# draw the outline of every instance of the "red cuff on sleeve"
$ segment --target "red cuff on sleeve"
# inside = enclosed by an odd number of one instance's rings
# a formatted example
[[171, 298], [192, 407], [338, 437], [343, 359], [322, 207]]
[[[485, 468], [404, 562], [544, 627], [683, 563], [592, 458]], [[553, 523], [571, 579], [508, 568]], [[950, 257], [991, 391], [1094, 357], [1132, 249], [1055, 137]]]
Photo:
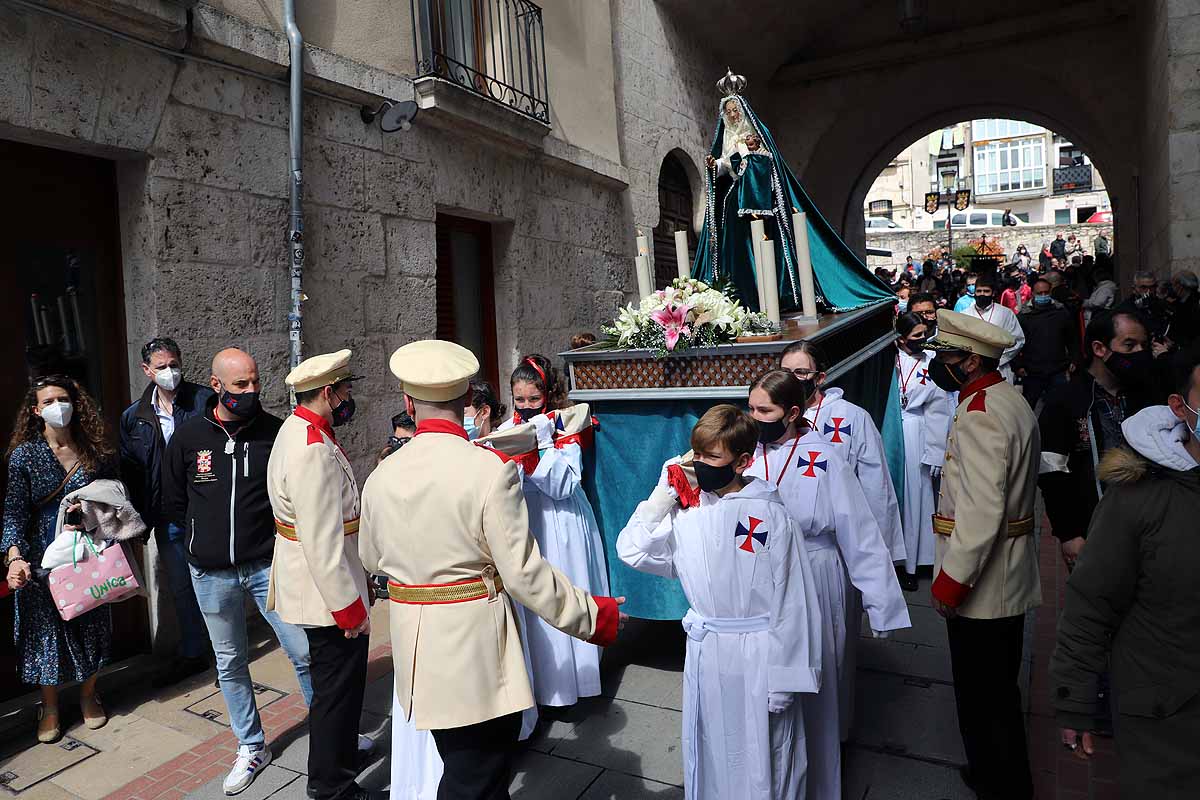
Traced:
[[619, 607], [613, 597], [593, 596], [598, 608], [595, 631], [593, 637], [588, 640], [589, 643], [604, 647], [611, 645], [616, 640], [619, 627]]
[[932, 584], [931, 593], [936, 599], [948, 606], [956, 608], [964, 602], [969, 592], [971, 587], [960, 583], [949, 576], [945, 571], [941, 570]]
[[691, 486], [689, 481], [681, 466], [676, 463], [667, 467], [667, 477], [668, 483], [676, 492], [679, 498], [680, 505], [685, 509], [699, 505], [699, 489]]
[[333, 618], [338, 627], [344, 630], [352, 630], [360, 626], [367, 615], [367, 611], [360, 597], [356, 599], [354, 602], [342, 610], [332, 612]]

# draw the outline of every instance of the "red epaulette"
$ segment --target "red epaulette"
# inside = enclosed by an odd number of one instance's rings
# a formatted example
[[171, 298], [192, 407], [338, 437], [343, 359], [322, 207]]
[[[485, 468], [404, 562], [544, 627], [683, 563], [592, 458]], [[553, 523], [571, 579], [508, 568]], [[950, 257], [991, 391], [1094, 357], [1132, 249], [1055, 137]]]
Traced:
[[973, 396], [968, 406], [967, 411], [970, 412], [975, 411], [986, 412], [986, 389], [981, 389]]
[[478, 447], [486, 451], [493, 453], [505, 463], [514, 462], [527, 474], [532, 474], [537, 468], [539, 459], [537, 451], [519, 456], [512, 456], [479, 442], [472, 442]]
[[323, 437], [319, 429], [314, 424], [309, 424], [307, 430], [307, 445], [319, 444], [323, 442]]

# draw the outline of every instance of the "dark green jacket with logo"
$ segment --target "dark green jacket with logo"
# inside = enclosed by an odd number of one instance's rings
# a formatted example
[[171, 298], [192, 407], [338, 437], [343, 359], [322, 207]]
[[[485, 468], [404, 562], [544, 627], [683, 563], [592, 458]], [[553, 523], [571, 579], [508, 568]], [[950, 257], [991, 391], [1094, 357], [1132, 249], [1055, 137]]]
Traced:
[[1173, 470], [1147, 459], [1129, 447], [1111, 450], [1100, 462], [1100, 477], [1109, 486], [1092, 519], [1086, 546], [1068, 583], [1051, 666], [1051, 682], [1059, 725], [1083, 731], [1095, 727], [1098, 678], [1110, 665], [1122, 797], [1171, 798], [1200, 798], [1200, 468]]

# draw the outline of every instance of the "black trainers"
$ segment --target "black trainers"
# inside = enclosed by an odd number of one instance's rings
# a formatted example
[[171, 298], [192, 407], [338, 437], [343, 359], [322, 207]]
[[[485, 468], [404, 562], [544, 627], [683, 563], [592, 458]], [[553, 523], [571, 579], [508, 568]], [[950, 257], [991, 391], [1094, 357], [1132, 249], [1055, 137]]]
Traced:
[[175, 658], [168, 667], [152, 679], [152, 687], [157, 689], [169, 687], [179, 683], [188, 678], [206, 671], [210, 666], [207, 658]]
[[919, 588], [919, 581], [917, 575], [908, 573], [902, 570], [898, 570], [897, 574], [900, 585], [903, 590], [907, 592], [916, 592]]

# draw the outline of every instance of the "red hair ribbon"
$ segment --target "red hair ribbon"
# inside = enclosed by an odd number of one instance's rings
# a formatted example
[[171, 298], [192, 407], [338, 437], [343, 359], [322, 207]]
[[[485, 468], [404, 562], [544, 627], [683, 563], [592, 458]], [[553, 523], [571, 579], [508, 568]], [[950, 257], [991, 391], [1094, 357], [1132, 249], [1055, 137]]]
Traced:
[[532, 357], [525, 357], [524, 362], [532, 367], [537, 373], [541, 379], [543, 388], [548, 391], [549, 387], [545, 373], [541, 367], [537, 363]]

